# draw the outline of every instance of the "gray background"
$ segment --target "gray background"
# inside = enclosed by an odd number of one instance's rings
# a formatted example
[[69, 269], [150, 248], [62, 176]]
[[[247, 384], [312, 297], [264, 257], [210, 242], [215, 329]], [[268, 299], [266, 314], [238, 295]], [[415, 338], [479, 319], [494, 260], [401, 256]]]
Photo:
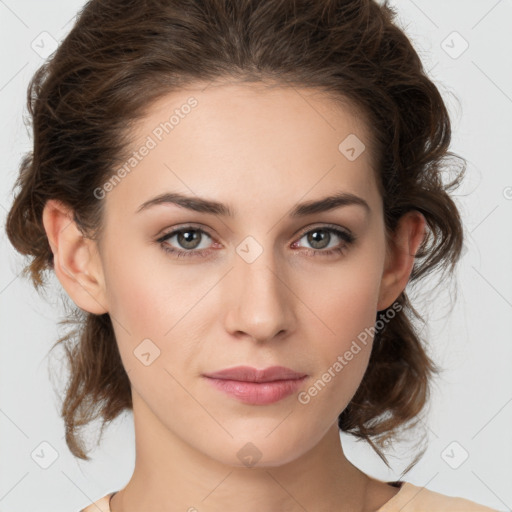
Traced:
[[[510, 154], [512, 143], [512, 30], [512, 0], [395, 0], [402, 24], [448, 104], [453, 124], [453, 151], [468, 159], [467, 181], [457, 194], [467, 234], [465, 251], [457, 275], [458, 296], [455, 303], [453, 289], [438, 289], [435, 296], [429, 295], [433, 282], [425, 282], [416, 298], [419, 309], [428, 313], [428, 325], [422, 333], [429, 339], [430, 353], [446, 371], [434, 384], [432, 401], [423, 422], [429, 437], [429, 447], [423, 459], [404, 477], [408, 481], [448, 495], [462, 496], [500, 510], [512, 509], [512, 345], [511, 341], [512, 295], [512, 174]], [[134, 461], [134, 438], [131, 414], [124, 414], [107, 429], [100, 448], [91, 453], [93, 460], [89, 463], [73, 458], [65, 443], [63, 425], [58, 413], [58, 401], [52, 386], [62, 386], [62, 369], [56, 357], [48, 359], [48, 350], [62, 332], [58, 325], [64, 313], [59, 306], [60, 285], [54, 277], [47, 301], [37, 295], [28, 282], [19, 276], [25, 261], [11, 247], [2, 229], [0, 276], [0, 455], [0, 511], [75, 512], [107, 493], [125, 486], [132, 473]], [[41, 38], [48, 49], [52, 38], [60, 42], [71, 28], [74, 16], [85, 2], [81, 0], [0, 0], [0, 134], [1, 168], [0, 213], [3, 228], [12, 197], [11, 190], [22, 155], [32, 146], [24, 124], [26, 89], [31, 76], [43, 61]], [[395, 470], [390, 472], [370, 448], [343, 434], [344, 450], [355, 465], [376, 478], [391, 480], [398, 478], [417, 440], [408, 439], [388, 453]], [[55, 375], [50, 381], [48, 363], [55, 367]], [[98, 428], [96, 424], [89, 431], [91, 441]]]

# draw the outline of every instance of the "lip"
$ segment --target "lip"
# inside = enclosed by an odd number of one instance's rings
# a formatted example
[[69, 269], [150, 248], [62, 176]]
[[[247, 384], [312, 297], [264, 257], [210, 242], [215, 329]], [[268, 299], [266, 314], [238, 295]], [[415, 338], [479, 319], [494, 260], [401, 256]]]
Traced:
[[288, 368], [280, 366], [275, 366], [260, 370], [246, 366], [239, 366], [203, 375], [215, 388], [246, 404], [255, 405], [264, 405], [276, 402], [298, 391], [303, 382], [307, 378], [307, 374], [297, 372]]
[[255, 382], [259, 383], [264, 382], [269, 382], [281, 380], [293, 380], [303, 378], [307, 374], [298, 372], [283, 366], [272, 366], [261, 370], [248, 366], [237, 366], [230, 368], [224, 369], [216, 372], [204, 374], [207, 377], [218, 379], [232, 380], [250, 382]]

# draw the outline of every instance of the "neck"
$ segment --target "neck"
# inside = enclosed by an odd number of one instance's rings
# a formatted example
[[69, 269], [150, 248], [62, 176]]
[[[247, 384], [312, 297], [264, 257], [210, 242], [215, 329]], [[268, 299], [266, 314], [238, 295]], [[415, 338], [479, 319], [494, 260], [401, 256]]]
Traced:
[[343, 510], [349, 512], [363, 512], [370, 478], [349, 462], [343, 452], [337, 424], [333, 424], [311, 449], [290, 460], [273, 465], [253, 466], [229, 465], [208, 456], [191, 446], [164, 426], [146, 407], [138, 395], [133, 391], [136, 449], [136, 460], [134, 472], [127, 486], [112, 498], [112, 512], [134, 512], [142, 510], [213, 510], [239, 509], [249, 512], [274, 511], [299, 512], [319, 510]]

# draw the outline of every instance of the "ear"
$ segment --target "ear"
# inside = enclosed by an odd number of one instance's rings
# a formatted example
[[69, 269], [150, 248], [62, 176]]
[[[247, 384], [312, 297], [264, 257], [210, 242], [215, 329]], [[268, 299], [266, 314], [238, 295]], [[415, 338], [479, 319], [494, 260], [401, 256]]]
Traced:
[[46, 202], [42, 215], [42, 219], [48, 240], [54, 256], [54, 270], [60, 282], [70, 297], [78, 307], [88, 312], [96, 314], [103, 314], [108, 311], [107, 306], [102, 268], [96, 244], [93, 240], [84, 237], [74, 221], [72, 210], [60, 201], [52, 199]]
[[386, 254], [385, 264], [381, 281], [377, 310], [381, 311], [392, 305], [405, 288], [409, 279], [414, 263], [414, 257], [425, 235], [425, 230], [426, 222], [424, 216], [419, 212], [414, 210], [406, 213], [399, 220], [397, 226], [387, 247]]

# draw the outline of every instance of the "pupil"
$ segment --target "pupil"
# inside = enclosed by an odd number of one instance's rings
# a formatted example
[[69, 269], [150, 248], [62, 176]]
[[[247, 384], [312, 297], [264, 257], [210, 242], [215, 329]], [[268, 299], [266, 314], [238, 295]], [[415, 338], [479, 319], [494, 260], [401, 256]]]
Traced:
[[187, 248], [194, 248], [196, 244], [195, 243], [199, 237], [197, 232], [192, 230], [188, 230], [190, 231], [185, 231], [180, 233], [179, 236], [179, 241], [181, 245]]
[[[309, 234], [309, 243], [311, 243], [314, 247], [314, 244], [320, 242], [320, 247], [316, 247], [318, 248], [322, 248], [327, 246], [329, 241], [330, 235], [324, 231], [322, 230], [316, 230]], [[324, 243], [322, 245], [322, 238]], [[324, 242], [327, 241], [327, 243]]]

